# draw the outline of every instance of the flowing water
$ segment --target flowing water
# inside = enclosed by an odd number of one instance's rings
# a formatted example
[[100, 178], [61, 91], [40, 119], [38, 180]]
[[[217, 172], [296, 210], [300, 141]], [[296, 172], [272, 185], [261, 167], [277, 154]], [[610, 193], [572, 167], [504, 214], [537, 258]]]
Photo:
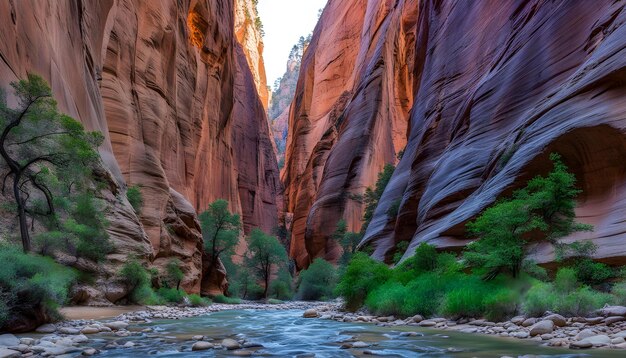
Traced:
[[[105, 350], [99, 356], [106, 357], [233, 357], [234, 351], [212, 350], [191, 352], [192, 336], [201, 335], [210, 337], [212, 342], [218, 343], [225, 338], [243, 339], [247, 342], [260, 343], [264, 347], [253, 351], [253, 356], [283, 357], [360, 357], [367, 353], [390, 357], [492, 357], [530, 355], [544, 357], [626, 357], [623, 351], [596, 350], [576, 351], [560, 348], [545, 347], [536, 342], [524, 341], [464, 333], [433, 330], [415, 327], [381, 327], [370, 324], [348, 323], [317, 319], [303, 319], [301, 310], [230, 310], [197, 317], [178, 320], [159, 320], [136, 327], [140, 329], [152, 328], [153, 332], [126, 338], [118, 338], [117, 343], [122, 344], [128, 341], [136, 342], [136, 347]], [[371, 344], [367, 349], [341, 349], [342, 342], [353, 339]], [[403, 331], [420, 332], [423, 336], [402, 336]], [[111, 342], [103, 339], [99, 343], [101, 347]]]

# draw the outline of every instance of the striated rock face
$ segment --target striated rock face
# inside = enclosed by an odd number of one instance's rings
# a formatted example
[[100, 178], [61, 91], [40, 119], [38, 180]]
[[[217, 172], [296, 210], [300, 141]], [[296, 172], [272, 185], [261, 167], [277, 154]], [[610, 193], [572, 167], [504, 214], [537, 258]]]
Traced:
[[[281, 188], [263, 104], [258, 95], [255, 79], [264, 77], [260, 50], [258, 66], [251, 71], [249, 66], [250, 50], [246, 53], [236, 39], [235, 8], [231, 2], [214, 0], [160, 1], [125, 0], [96, 2], [67, 0], [42, 4], [36, 1], [0, 1], [0, 85], [4, 87], [11, 81], [32, 71], [40, 74], [49, 81], [61, 110], [82, 121], [88, 129], [102, 131], [107, 139], [101, 150], [112, 184], [111, 205], [107, 214], [111, 223], [109, 230], [116, 247], [107, 264], [109, 273], [115, 273], [128, 254], [140, 254], [160, 269], [174, 256], [184, 262], [185, 279], [182, 286], [190, 292], [225, 288], [224, 276], [201, 283], [203, 266], [201, 234], [196, 214], [217, 198], [228, 199], [232, 210], [242, 214], [246, 229], [257, 226], [267, 229], [276, 226]], [[140, 185], [145, 204], [138, 218], [124, 197], [126, 185]]]
[[314, 32], [309, 46], [303, 57], [298, 85], [290, 110], [285, 169], [280, 175], [285, 185], [286, 212], [293, 213], [292, 238], [290, 255], [295, 258], [299, 268], [306, 267], [313, 258], [320, 256], [333, 261], [340, 256], [340, 248], [328, 240], [339, 219], [345, 218], [351, 231], [359, 231], [364, 206], [354, 198], [376, 182], [377, 175], [387, 163], [395, 163], [397, 153], [405, 147], [409, 111], [413, 103], [414, 85], [415, 38], [418, 9], [417, 0], [381, 1], [354, 0], [350, 1], [329, 0]]
[[[525, 184], [530, 177], [550, 171], [549, 152], [559, 152], [575, 175], [582, 190], [577, 210], [580, 221], [595, 225], [595, 232], [577, 234], [569, 239], [592, 239], [599, 247], [597, 258], [609, 263], [626, 263], [626, 109], [626, 11], [624, 1], [554, 1], [494, 1], [422, 1], [419, 6], [415, 60], [415, 95], [407, 149], [384, 195], [362, 243], [375, 247], [374, 257], [381, 259], [388, 258], [397, 242], [403, 240], [411, 241], [404, 257], [409, 256], [420, 242], [428, 242], [443, 248], [459, 248], [466, 244], [465, 223], [498, 198]], [[541, 246], [534, 255], [538, 262], [549, 262], [553, 257], [550, 248]], [[396, 200], [401, 200], [398, 218], [389, 218], [385, 210]]]

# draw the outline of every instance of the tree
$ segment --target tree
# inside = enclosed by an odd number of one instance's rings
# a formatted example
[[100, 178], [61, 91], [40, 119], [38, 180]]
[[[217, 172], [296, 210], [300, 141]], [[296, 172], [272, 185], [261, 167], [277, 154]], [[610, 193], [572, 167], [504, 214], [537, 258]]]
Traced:
[[340, 257], [339, 264], [343, 266], [347, 265], [347, 264], [352, 256], [356, 251], [357, 246], [363, 236], [359, 233], [347, 231], [347, 225], [346, 220], [342, 219], [337, 222], [337, 226], [335, 231], [331, 236], [342, 248], [342, 256]]
[[248, 242], [248, 253], [246, 257], [246, 264], [264, 283], [264, 288], [263, 297], [267, 298], [270, 284], [270, 280], [273, 268], [287, 261], [287, 253], [276, 237], [267, 234], [255, 227], [246, 239]]
[[219, 199], [210, 204], [208, 209], [199, 215], [200, 219], [205, 252], [210, 256], [210, 263], [209, 272], [212, 273], [216, 266], [218, 260], [223, 253], [231, 253], [237, 244], [240, 230], [240, 215], [231, 213], [228, 209], [228, 201]]
[[167, 277], [168, 281], [175, 284], [176, 290], [180, 290], [180, 284], [183, 278], [184, 278], [184, 274], [180, 267], [181, 267], [182, 263], [179, 259], [173, 259], [168, 262], [166, 267]]
[[300, 273], [300, 281], [298, 289], [297, 298], [304, 300], [323, 300], [330, 299], [334, 297], [333, 293], [338, 279], [335, 267], [330, 263], [321, 258], [316, 258], [308, 268]]
[[364, 195], [363, 200], [365, 207], [363, 218], [363, 224], [361, 228], [361, 233], [364, 234], [372, 218], [381, 197], [393, 174], [395, 167], [391, 164], [387, 164], [379, 174], [374, 189], [370, 188], [367, 188]]
[[59, 113], [48, 84], [38, 75], [29, 74], [27, 79], [11, 83], [18, 104], [16, 108], [8, 108], [4, 94], [0, 92], [0, 154], [9, 169], [2, 178], [2, 192], [5, 192], [8, 179], [12, 181], [12, 192], [18, 217], [22, 247], [25, 252], [31, 252], [32, 246], [28, 218], [44, 220], [49, 229], [62, 231], [60, 216], [62, 211], [71, 211], [74, 206], [70, 200], [73, 194], [83, 195], [92, 191], [90, 187], [93, 180], [93, 169], [101, 164], [97, 148], [102, 142], [104, 137], [99, 132], [86, 132], [80, 123], [68, 116]]
[[511, 198], [501, 200], [486, 210], [474, 221], [467, 225], [468, 231], [479, 239], [467, 246], [464, 257], [469, 265], [486, 271], [486, 279], [493, 278], [502, 272], [507, 272], [516, 277], [521, 270], [527, 247], [528, 241], [545, 241], [557, 246], [559, 239], [574, 232], [592, 230], [591, 226], [575, 222], [575, 198], [581, 191], [575, 188], [576, 177], [568, 172], [559, 155], [553, 153], [550, 157], [555, 168], [545, 177], [538, 176], [528, 182], [527, 186], [514, 192]]

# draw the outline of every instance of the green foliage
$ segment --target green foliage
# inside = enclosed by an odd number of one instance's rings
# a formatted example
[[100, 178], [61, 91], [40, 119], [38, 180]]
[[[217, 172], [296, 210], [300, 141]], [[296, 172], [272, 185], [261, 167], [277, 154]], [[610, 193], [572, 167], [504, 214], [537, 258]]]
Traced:
[[355, 311], [363, 305], [368, 294], [376, 288], [380, 284], [388, 280], [391, 276], [391, 270], [384, 264], [374, 260], [362, 253], [355, 253], [340, 280], [335, 290], [336, 294], [342, 296], [346, 301], [346, 307], [348, 310]]
[[342, 219], [337, 222], [337, 226], [335, 231], [331, 236], [332, 239], [339, 244], [342, 248], [342, 255], [339, 261], [340, 266], [346, 266], [350, 259], [357, 249], [357, 246], [361, 240], [362, 236], [360, 233], [351, 232], [347, 231], [347, 225], [346, 220]]
[[184, 277], [184, 274], [181, 269], [182, 262], [178, 259], [173, 259], [168, 262], [166, 269], [166, 278], [170, 287], [176, 287], [176, 290], [179, 290], [181, 281]]
[[238, 298], [227, 297], [223, 295], [218, 295], [214, 297], [213, 298], [213, 302], [223, 304], [240, 304], [241, 302], [242, 301]]
[[511, 273], [515, 278], [522, 268], [525, 255], [527, 239], [541, 240], [556, 244], [560, 238], [578, 231], [591, 230], [591, 226], [575, 223], [575, 199], [580, 191], [575, 188], [575, 176], [570, 173], [557, 154], [551, 154], [551, 158], [554, 168], [546, 177], [538, 176], [528, 182], [525, 188], [515, 191], [511, 198], [500, 201], [486, 210], [474, 221], [467, 225], [468, 231], [479, 239], [467, 246], [464, 256], [467, 263], [485, 274], [487, 279], [495, 277], [502, 272]]
[[165, 287], [161, 287], [156, 292], [165, 302], [172, 303], [182, 303], [184, 299], [187, 295], [184, 291], [178, 289]]
[[612, 289], [611, 292], [614, 298], [614, 302], [613, 303], [617, 305], [626, 306], [626, 281], [622, 281], [615, 284]]
[[210, 264], [209, 271], [215, 270], [217, 261], [224, 254], [231, 257], [238, 241], [241, 224], [240, 215], [231, 213], [228, 209], [228, 201], [219, 199], [209, 205], [208, 209], [199, 215], [201, 226], [205, 252], [207, 252], [210, 258]]
[[557, 312], [566, 315], [572, 315], [584, 316], [601, 307], [605, 304], [613, 301], [613, 297], [607, 294], [595, 291], [586, 286], [580, 284], [576, 277], [576, 271], [570, 268], [562, 268], [557, 273], [554, 283], [549, 283], [539, 282], [532, 286], [526, 295], [522, 308], [527, 315], [538, 316], [547, 311]]
[[288, 271], [284, 268], [281, 268], [277, 274], [277, 278], [272, 281], [270, 285], [269, 294], [273, 297], [280, 300], [288, 300], [293, 297], [292, 278]]
[[154, 293], [151, 287], [151, 277], [149, 271], [144, 267], [135, 259], [130, 259], [125, 263], [120, 271], [120, 275], [129, 290], [129, 301], [140, 304], [147, 303], [147, 301], [155, 301]]
[[281, 304], [285, 302], [278, 299], [271, 298], [267, 300], [267, 303], [270, 304]]
[[126, 193], [127, 199], [137, 214], [140, 214], [143, 206], [143, 196], [140, 189], [139, 185], [129, 186]]
[[399, 210], [401, 202], [401, 200], [399, 199], [397, 199], [393, 201], [387, 210], [386, 213], [388, 217], [394, 219], [397, 217]]
[[112, 249], [106, 230], [106, 223], [100, 201], [95, 199], [100, 189], [95, 171], [103, 169], [97, 149], [105, 139], [101, 133], [85, 131], [81, 123], [64, 114], [59, 113], [48, 84], [40, 76], [29, 74], [26, 79], [11, 83], [17, 100], [17, 108], [8, 108], [5, 101], [0, 100], [0, 153], [8, 170], [6, 174], [13, 186], [13, 197], [20, 228], [23, 250], [29, 251], [33, 250], [27, 219], [39, 221], [52, 234], [39, 236], [36, 243], [43, 245], [37, 251], [50, 255], [56, 250], [64, 250], [71, 254], [97, 261], [105, 257]]
[[276, 237], [267, 234], [255, 227], [246, 239], [248, 243], [248, 251], [245, 258], [245, 264], [258, 279], [264, 282], [264, 289], [263, 298], [268, 298], [271, 274], [274, 267], [283, 264], [287, 262], [287, 254], [285, 249], [280, 243]]
[[374, 212], [383, 193], [393, 174], [395, 167], [391, 164], [387, 164], [379, 174], [374, 189], [370, 188], [367, 188], [363, 199], [365, 207], [363, 218], [363, 224], [360, 231], [364, 234], [373, 216]]
[[199, 296], [201, 295], [193, 294], [188, 295], [188, 296], [190, 303], [193, 307], [202, 307], [210, 305], [212, 302], [210, 299]]
[[402, 241], [396, 244], [395, 252], [393, 256], [393, 262], [394, 264], [398, 264], [402, 258], [409, 245], [409, 241]]
[[77, 276], [73, 270], [58, 264], [48, 257], [22, 253], [17, 247], [2, 245], [0, 249], [0, 261], [3, 265], [0, 269], [0, 330], [14, 318], [22, 316], [30, 317], [35, 312], [42, 312], [51, 317], [58, 318], [57, 308], [66, 302], [69, 286], [76, 280]]
[[300, 273], [300, 280], [297, 295], [298, 299], [307, 301], [310, 300], [326, 300], [334, 298], [333, 292], [337, 283], [337, 274], [333, 265], [325, 260], [317, 257], [308, 268]]
[[584, 284], [589, 285], [596, 285], [604, 282], [614, 276], [613, 270], [605, 264], [593, 261], [592, 256], [597, 250], [597, 246], [589, 239], [584, 241], [577, 241], [570, 244], [560, 244], [556, 246], [555, 255], [557, 260], [562, 262], [567, 266], [573, 268], [576, 273], [577, 279]]

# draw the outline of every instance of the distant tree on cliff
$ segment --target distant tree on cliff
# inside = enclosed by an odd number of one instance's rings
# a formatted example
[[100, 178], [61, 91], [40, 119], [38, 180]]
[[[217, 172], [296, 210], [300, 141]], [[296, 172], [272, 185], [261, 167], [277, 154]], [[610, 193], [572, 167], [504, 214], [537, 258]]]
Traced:
[[374, 189], [368, 187], [363, 197], [363, 200], [365, 207], [363, 218], [363, 224], [361, 228], [361, 233], [365, 233], [375, 211], [381, 197], [393, 174], [395, 167], [391, 164], [387, 164], [379, 174]]
[[218, 260], [223, 253], [232, 253], [238, 242], [241, 224], [239, 215], [231, 213], [228, 209], [228, 200], [219, 199], [210, 204], [208, 209], [199, 215], [200, 220], [205, 252], [210, 256], [210, 263], [209, 272], [212, 273], [216, 268], [216, 264]]
[[97, 148], [105, 138], [98, 132], [86, 132], [81, 124], [67, 115], [59, 113], [48, 84], [40, 76], [29, 74], [27, 79], [11, 83], [17, 102], [17, 108], [9, 108], [4, 93], [0, 93], [0, 154], [8, 170], [0, 177], [2, 194], [6, 194], [7, 184], [11, 181], [12, 195], [19, 223], [22, 248], [26, 253], [32, 250], [31, 232], [34, 228], [33, 222], [29, 226], [28, 219], [38, 219], [49, 231], [38, 236], [43, 251], [62, 246], [73, 254], [80, 255], [93, 259], [100, 259], [112, 249], [105, 230], [106, 223], [103, 212], [95, 195], [99, 187], [95, 180], [94, 171], [102, 166]]
[[184, 277], [184, 273], [181, 269], [182, 263], [180, 260], [175, 258], [169, 261], [166, 267], [166, 274], [167, 279], [172, 286], [176, 285], [176, 290], [180, 290], [180, 284]]
[[342, 248], [342, 256], [340, 257], [339, 264], [343, 266], [347, 265], [352, 255], [356, 252], [357, 246], [363, 236], [359, 233], [355, 232], [351, 232], [347, 230], [347, 225], [346, 220], [342, 219], [337, 222], [336, 229], [331, 236]]
[[575, 187], [576, 179], [557, 154], [552, 154], [550, 158], [555, 166], [547, 176], [538, 176], [528, 182], [527, 186], [514, 192], [511, 198], [502, 200], [484, 211], [478, 218], [467, 225], [468, 231], [479, 239], [467, 246], [464, 257], [469, 265], [484, 271], [486, 280], [493, 278], [502, 272], [507, 272], [516, 277], [522, 268], [527, 249], [527, 244], [531, 241], [544, 241], [559, 246], [559, 239], [575, 232], [593, 230], [590, 225], [581, 224], [575, 221], [575, 198], [581, 191]]
[[270, 280], [273, 270], [280, 265], [287, 263], [288, 258], [285, 249], [280, 243], [276, 237], [267, 234], [255, 227], [246, 239], [248, 242], [248, 252], [245, 258], [245, 263], [257, 276], [264, 284], [263, 298], [267, 298], [270, 285]]

